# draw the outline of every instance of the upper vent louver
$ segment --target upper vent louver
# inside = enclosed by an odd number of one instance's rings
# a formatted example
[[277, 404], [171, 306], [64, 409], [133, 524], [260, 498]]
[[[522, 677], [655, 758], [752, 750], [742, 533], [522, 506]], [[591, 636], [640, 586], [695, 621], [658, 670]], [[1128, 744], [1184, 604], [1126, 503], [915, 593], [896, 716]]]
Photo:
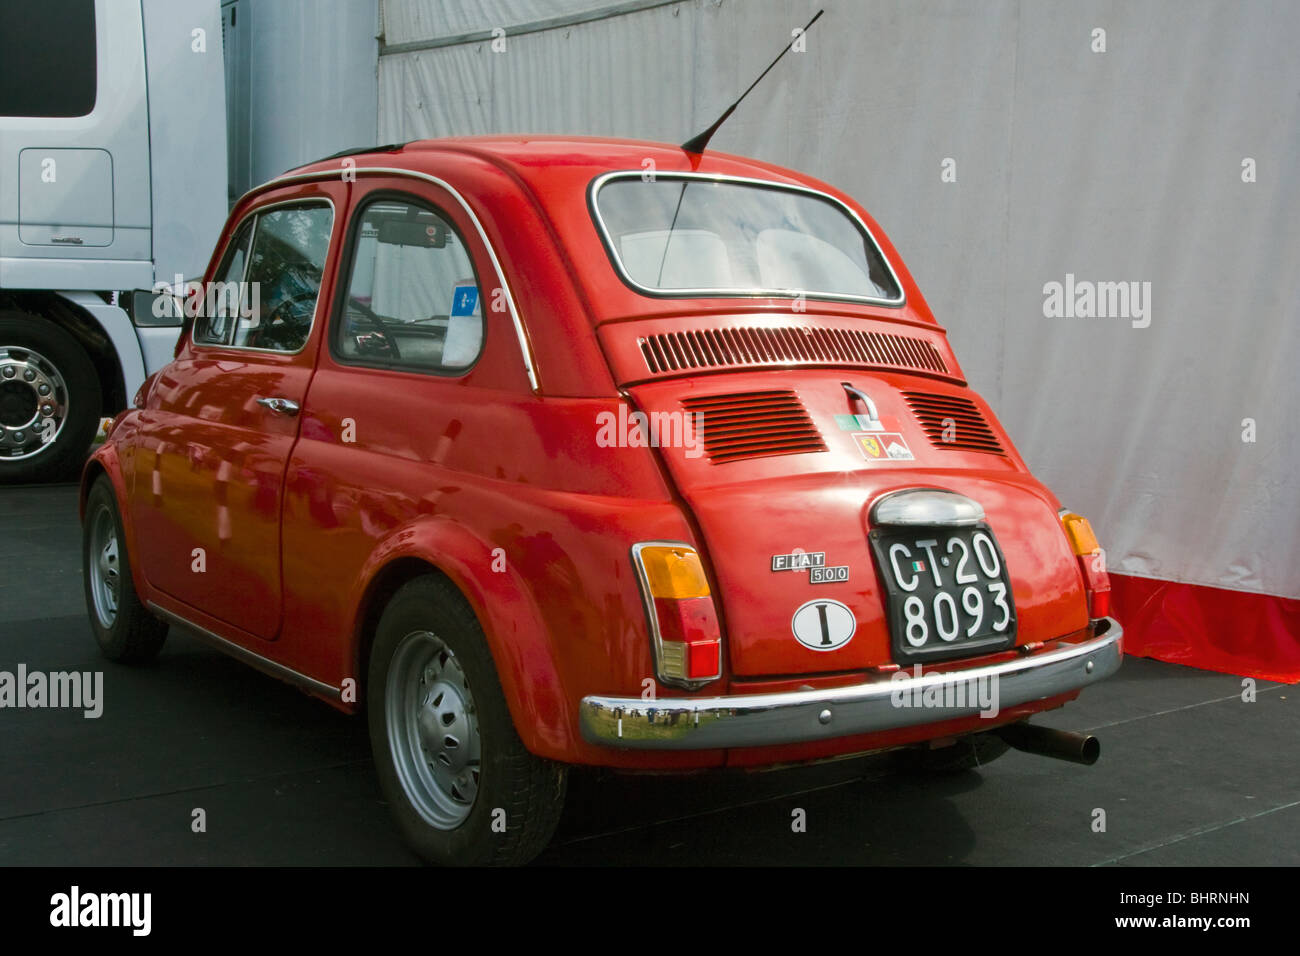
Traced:
[[825, 451], [826, 447], [818, 431], [794, 392], [789, 390], [764, 390], [684, 399], [682, 403], [687, 412], [701, 416], [701, 436], [705, 451], [710, 461], [716, 464], [752, 458]]
[[915, 337], [857, 329], [739, 327], [733, 328], [676, 331], [646, 336], [637, 340], [648, 370], [656, 375], [698, 369], [792, 365], [865, 365], [876, 367], [909, 369], [945, 375], [950, 373], [941, 354], [930, 342]]
[[905, 400], [933, 445], [940, 449], [985, 452], [995, 454], [1005, 454], [1001, 445], [974, 403], [962, 397], [923, 392], [908, 391], [903, 393]]

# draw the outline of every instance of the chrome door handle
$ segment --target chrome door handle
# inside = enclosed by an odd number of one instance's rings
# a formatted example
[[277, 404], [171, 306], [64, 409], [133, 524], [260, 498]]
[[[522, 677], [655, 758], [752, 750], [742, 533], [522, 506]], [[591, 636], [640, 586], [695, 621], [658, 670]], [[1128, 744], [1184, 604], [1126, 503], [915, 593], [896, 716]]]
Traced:
[[272, 397], [268, 398], [257, 398], [256, 403], [278, 413], [291, 416], [295, 416], [299, 413], [300, 407], [298, 403], [289, 399], [278, 397]]

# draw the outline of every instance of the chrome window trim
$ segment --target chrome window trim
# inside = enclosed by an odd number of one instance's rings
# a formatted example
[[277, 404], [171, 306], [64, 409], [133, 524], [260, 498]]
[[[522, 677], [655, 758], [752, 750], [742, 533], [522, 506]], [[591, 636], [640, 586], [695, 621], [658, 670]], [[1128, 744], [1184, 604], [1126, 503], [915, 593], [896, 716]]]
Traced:
[[[329, 239], [326, 251], [326, 264], [335, 239], [335, 228], [337, 224], [337, 208], [331, 198], [327, 196], [283, 200], [257, 207], [249, 211], [239, 222], [234, 231], [236, 234], [250, 218], [254, 218], [253, 228], [246, 257], [241, 283], [246, 284], [262, 214], [287, 206], [328, 205], [331, 215]], [[193, 347], [217, 350], [226, 350], [277, 355], [294, 356], [302, 353], [315, 329], [320, 307], [320, 288], [318, 287], [311, 321], [303, 345], [294, 350], [271, 349], [236, 345], [232, 343], [218, 344], [198, 342], [192, 332], [189, 341]], [[238, 316], [232, 330], [232, 336], [238, 325]], [[321, 272], [323, 279], [325, 265]]]
[[669, 171], [654, 171], [654, 180], [691, 180], [719, 183], [731, 183], [794, 192], [829, 202], [849, 216], [876, 251], [899, 292], [899, 297], [892, 299], [791, 289], [656, 289], [642, 285], [628, 275], [600, 211], [598, 197], [599, 190], [610, 181], [622, 179], [641, 179], [645, 174], [645, 170], [621, 170], [602, 174], [594, 179], [588, 187], [588, 205], [610, 260], [622, 281], [636, 292], [655, 298], [799, 298], [850, 302], [900, 308], [906, 304], [906, 294], [891, 261], [870, 228], [852, 208], [832, 195], [804, 186], [768, 180], [722, 174]]
[[292, 183], [334, 179], [345, 173], [402, 176], [427, 181], [444, 190], [453, 197], [470, 220], [486, 250], [506, 300], [520, 349], [527, 378], [534, 393], [540, 392], [539, 382], [531, 350], [523, 323], [499, 259], [478, 217], [460, 192], [448, 182], [433, 175], [409, 169], [379, 166], [357, 166], [338, 170], [291, 174], [270, 181], [249, 191], [240, 201], [261, 191]]

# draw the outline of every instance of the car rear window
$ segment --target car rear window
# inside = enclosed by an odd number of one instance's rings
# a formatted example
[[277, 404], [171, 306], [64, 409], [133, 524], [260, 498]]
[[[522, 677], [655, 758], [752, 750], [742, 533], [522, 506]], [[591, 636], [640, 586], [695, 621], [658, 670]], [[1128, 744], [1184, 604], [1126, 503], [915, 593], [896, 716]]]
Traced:
[[827, 297], [897, 304], [903, 300], [897, 279], [865, 225], [846, 207], [826, 195], [795, 188], [744, 181], [658, 173], [647, 181], [639, 172], [599, 179], [593, 197], [595, 217], [610, 257], [625, 282], [644, 294], [689, 297], [722, 295]]

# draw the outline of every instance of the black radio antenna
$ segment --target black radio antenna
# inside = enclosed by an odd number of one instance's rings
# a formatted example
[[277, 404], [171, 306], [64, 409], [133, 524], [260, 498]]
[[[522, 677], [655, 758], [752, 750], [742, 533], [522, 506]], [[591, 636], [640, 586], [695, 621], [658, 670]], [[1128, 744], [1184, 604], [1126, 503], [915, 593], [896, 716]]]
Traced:
[[714, 133], [730, 116], [744, 99], [792, 47], [797, 39], [808, 31], [824, 12], [823, 8], [815, 14], [800, 34], [792, 38], [790, 42], [758, 77], [740, 96], [735, 102], [730, 105], [712, 125], [702, 132], [683, 143], [681, 148], [686, 152], [698, 154], [703, 152]]

